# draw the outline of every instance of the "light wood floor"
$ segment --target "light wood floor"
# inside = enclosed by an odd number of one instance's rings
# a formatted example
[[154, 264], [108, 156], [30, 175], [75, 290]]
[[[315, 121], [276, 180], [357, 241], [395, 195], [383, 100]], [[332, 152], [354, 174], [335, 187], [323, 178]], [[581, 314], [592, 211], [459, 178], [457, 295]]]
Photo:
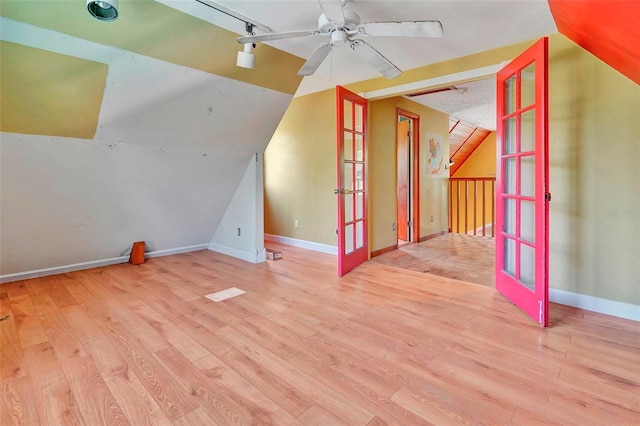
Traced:
[[450, 233], [419, 243], [402, 245], [398, 249], [375, 257], [371, 261], [427, 274], [456, 279], [462, 281], [494, 287], [495, 283], [494, 261], [495, 253], [495, 239], [487, 236]]
[[[1, 349], [1, 375], [0, 424], [173, 425], [253, 424], [258, 425], [448, 425], [452, 424], [529, 425], [637, 425], [640, 414], [640, 331], [637, 323], [555, 304], [551, 305], [551, 329], [540, 329], [492, 289], [368, 262], [341, 279], [336, 277], [334, 256], [274, 245], [283, 252], [283, 259], [252, 265], [208, 251], [151, 259], [139, 267], [126, 264], [0, 285], [0, 311], [11, 316], [0, 323]], [[202, 296], [233, 286], [248, 293], [217, 304]]]

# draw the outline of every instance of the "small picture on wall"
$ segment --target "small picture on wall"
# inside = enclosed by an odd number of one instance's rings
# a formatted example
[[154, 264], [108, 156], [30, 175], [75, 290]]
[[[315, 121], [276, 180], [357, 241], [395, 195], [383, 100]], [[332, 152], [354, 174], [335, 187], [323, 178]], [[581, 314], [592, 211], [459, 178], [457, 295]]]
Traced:
[[433, 175], [440, 174], [444, 169], [443, 152], [444, 148], [442, 135], [437, 134], [427, 133], [426, 136], [426, 167], [428, 172]]

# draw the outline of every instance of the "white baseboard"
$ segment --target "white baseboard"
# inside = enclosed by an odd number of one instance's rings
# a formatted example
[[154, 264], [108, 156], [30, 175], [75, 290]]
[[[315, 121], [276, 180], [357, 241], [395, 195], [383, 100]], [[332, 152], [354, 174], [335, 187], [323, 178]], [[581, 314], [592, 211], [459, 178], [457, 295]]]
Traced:
[[330, 254], [337, 255], [337, 247], [324, 244], [307, 241], [288, 237], [281, 236], [270, 234], [265, 233], [264, 236], [265, 240], [302, 248], [320, 252]]
[[266, 255], [266, 248], [263, 248], [262, 251], [257, 254], [257, 262], [255, 263], [261, 263], [266, 262], [267, 258]]
[[557, 289], [550, 288], [549, 293], [550, 301], [556, 303], [567, 305], [583, 309], [597, 312], [617, 317], [624, 318], [636, 321], [640, 321], [640, 306], [596, 297]]
[[208, 248], [209, 244], [202, 244], [198, 245], [190, 246], [176, 248], [172, 249], [159, 250], [151, 252], [145, 253], [145, 257], [148, 258], [160, 257], [165, 256], [186, 253], [196, 251], [204, 250]]
[[210, 243], [207, 247], [209, 250], [226, 255], [246, 261], [254, 264], [259, 263], [266, 262], [266, 251], [264, 248], [259, 252], [249, 252], [230, 247], [215, 243]]
[[[0, 275], [0, 283], [10, 282], [35, 278], [65, 273], [117, 264], [128, 262], [130, 256], [120, 256], [112, 258], [78, 263], [56, 267], [47, 268], [10, 274]], [[145, 253], [145, 258], [151, 258], [203, 250], [208, 248], [208, 244], [198, 245], [161, 250]]]

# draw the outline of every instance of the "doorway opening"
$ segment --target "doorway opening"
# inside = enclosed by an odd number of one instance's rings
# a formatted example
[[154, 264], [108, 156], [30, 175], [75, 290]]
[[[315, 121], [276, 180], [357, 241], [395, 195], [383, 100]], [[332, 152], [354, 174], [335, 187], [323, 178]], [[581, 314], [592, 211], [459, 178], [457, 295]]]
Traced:
[[409, 243], [419, 242], [419, 180], [418, 153], [420, 118], [417, 114], [398, 108], [397, 112], [396, 147], [397, 169], [397, 243], [399, 247]]
[[[402, 237], [402, 229], [398, 228], [398, 250], [375, 257], [375, 260], [386, 264], [429, 274], [452, 278], [493, 287], [495, 283], [494, 259], [495, 255], [495, 241], [492, 237], [493, 223], [495, 219], [494, 188], [496, 164], [495, 149], [495, 113], [491, 114], [495, 109], [495, 76], [471, 81], [456, 82], [452, 87], [465, 88], [464, 92], [456, 90], [410, 94], [411, 100], [449, 115], [449, 161], [445, 168], [450, 176], [444, 189], [448, 220], [446, 232], [425, 236], [411, 236], [407, 239], [418, 244], [406, 244]], [[398, 185], [400, 190], [402, 185], [401, 162], [405, 162], [402, 150], [398, 148]], [[398, 110], [398, 144], [402, 141], [403, 131], [401, 123], [409, 120]], [[399, 189], [398, 210], [398, 224], [402, 223], [401, 210], [403, 205]], [[479, 116], [472, 118], [469, 114], [477, 112]], [[414, 146], [414, 154], [418, 154], [418, 146]], [[428, 206], [423, 199], [422, 210]], [[471, 105], [482, 111], [480, 115]], [[409, 186], [414, 180], [408, 178]], [[416, 194], [414, 200], [420, 200]]]

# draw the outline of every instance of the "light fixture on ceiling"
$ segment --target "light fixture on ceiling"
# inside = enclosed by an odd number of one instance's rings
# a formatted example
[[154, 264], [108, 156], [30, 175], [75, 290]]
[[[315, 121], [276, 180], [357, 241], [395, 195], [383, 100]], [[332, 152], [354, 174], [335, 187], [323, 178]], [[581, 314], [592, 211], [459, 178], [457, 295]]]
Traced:
[[87, 9], [90, 14], [95, 18], [101, 21], [113, 21], [118, 18], [119, 13], [118, 8], [118, 0], [87, 0]]
[[245, 25], [249, 23], [254, 27], [266, 33], [270, 33], [273, 31], [268, 27], [239, 13], [225, 7], [214, 2], [210, 0], [195, 0], [199, 3], [203, 5], [213, 9], [223, 14], [245, 23]]
[[454, 91], [458, 94], [462, 95], [467, 93], [470, 89], [467, 87], [460, 87], [454, 85], [439, 87], [428, 89], [414, 93], [410, 93], [406, 96], [413, 97], [428, 95], [443, 92]]
[[[266, 33], [270, 33], [273, 31], [270, 28], [256, 21], [252, 20], [241, 14], [216, 3], [210, 0], [195, 0], [201, 4], [233, 18], [239, 21], [244, 22], [246, 31], [250, 37], [256, 34], [253, 31], [254, 27]], [[253, 69], [255, 66], [255, 54], [251, 52], [255, 47], [255, 43], [244, 43], [243, 50], [238, 52], [236, 66], [244, 68]]]
[[[252, 43], [244, 43], [243, 51], [239, 51], [237, 55], [237, 61], [236, 66], [249, 69], [254, 69], [255, 65], [255, 54], [252, 53], [252, 49], [256, 46]], [[253, 35], [253, 24], [246, 22], [246, 30], [249, 35]]]

